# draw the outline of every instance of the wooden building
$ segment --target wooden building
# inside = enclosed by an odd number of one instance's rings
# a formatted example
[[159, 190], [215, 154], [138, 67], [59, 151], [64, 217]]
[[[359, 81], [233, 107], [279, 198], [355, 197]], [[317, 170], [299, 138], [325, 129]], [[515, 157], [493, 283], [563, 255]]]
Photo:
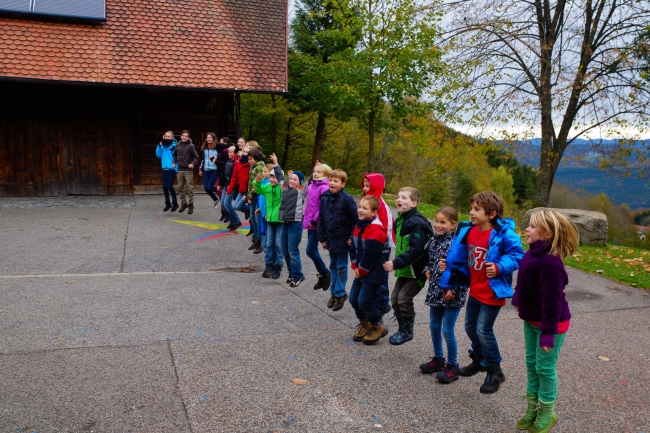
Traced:
[[284, 93], [287, 88], [287, 0], [105, 0], [105, 16], [98, 13], [91, 17], [72, 13], [59, 14], [5, 10], [0, 2], [0, 188], [0, 196], [128, 195], [136, 188], [160, 184], [161, 168], [155, 153], [155, 146], [165, 131], [189, 129], [198, 150], [208, 131], [233, 138], [238, 135], [238, 96], [240, 92]]

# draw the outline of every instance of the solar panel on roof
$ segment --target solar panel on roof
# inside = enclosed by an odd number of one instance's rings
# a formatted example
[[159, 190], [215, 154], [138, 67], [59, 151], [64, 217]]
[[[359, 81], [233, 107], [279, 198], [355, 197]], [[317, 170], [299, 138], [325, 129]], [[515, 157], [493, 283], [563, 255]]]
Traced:
[[0, 0], [0, 10], [3, 10], [19, 12], [31, 12], [31, 0]]
[[104, 20], [105, 18], [105, 0], [33, 0], [34, 8], [32, 12], [42, 14], [55, 15]]
[[97, 21], [105, 21], [105, 0], [0, 0], [0, 12], [30, 15], [50, 16], [77, 19]]

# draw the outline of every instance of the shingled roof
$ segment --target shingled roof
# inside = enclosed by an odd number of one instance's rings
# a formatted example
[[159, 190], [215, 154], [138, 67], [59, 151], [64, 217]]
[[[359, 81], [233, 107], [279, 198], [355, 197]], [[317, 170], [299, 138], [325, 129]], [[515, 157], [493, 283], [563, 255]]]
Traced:
[[101, 24], [88, 24], [0, 17], [0, 77], [139, 85], [169, 86], [256, 91], [283, 92], [287, 90], [287, 0], [106, 0], [106, 22]]

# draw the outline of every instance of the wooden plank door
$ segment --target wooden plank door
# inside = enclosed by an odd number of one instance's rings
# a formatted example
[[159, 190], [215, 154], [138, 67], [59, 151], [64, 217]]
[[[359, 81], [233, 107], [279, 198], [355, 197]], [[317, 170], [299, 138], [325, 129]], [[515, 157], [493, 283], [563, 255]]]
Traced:
[[66, 156], [68, 195], [103, 195], [102, 145], [99, 134], [92, 134], [80, 132], [72, 135], [67, 141], [66, 152]]

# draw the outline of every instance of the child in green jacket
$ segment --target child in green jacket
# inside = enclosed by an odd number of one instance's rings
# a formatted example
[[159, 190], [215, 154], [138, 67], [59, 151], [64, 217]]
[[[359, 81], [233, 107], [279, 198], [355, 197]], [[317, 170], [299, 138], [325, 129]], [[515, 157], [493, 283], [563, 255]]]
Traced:
[[273, 165], [273, 169], [269, 174], [269, 183], [262, 184], [262, 174], [257, 174], [253, 186], [256, 194], [265, 196], [267, 211], [266, 219], [267, 227], [267, 240], [265, 258], [266, 268], [262, 275], [265, 278], [279, 279], [283, 265], [283, 256], [281, 246], [281, 233], [283, 222], [280, 218], [279, 214], [282, 197], [282, 185], [284, 182], [284, 175], [277, 162], [277, 158], [275, 154], [270, 155]]

